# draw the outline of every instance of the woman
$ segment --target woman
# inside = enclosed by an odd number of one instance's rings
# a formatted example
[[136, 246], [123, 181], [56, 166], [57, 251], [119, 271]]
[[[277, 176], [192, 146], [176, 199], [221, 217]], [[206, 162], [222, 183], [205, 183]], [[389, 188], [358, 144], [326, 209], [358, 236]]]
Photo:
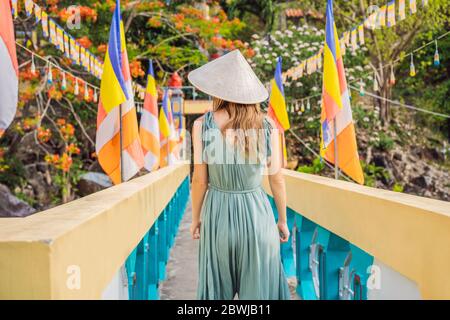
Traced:
[[[290, 293], [281, 262], [280, 251], [280, 242], [288, 242], [289, 232], [286, 221], [286, 200], [284, 179], [281, 172], [280, 157], [277, 144], [279, 140], [272, 122], [261, 113], [259, 103], [268, 99], [268, 93], [240, 52], [235, 50], [191, 72], [188, 78], [195, 87], [214, 98], [213, 112], [208, 112], [194, 123], [193, 132], [194, 158], [194, 170], [192, 182], [192, 224], [190, 229], [193, 239], [200, 239], [199, 252], [199, 282], [197, 292], [198, 299], [233, 299], [237, 293], [239, 299], [289, 299]], [[268, 178], [278, 212], [277, 225], [268, 198], [261, 186], [266, 163], [269, 170]]]

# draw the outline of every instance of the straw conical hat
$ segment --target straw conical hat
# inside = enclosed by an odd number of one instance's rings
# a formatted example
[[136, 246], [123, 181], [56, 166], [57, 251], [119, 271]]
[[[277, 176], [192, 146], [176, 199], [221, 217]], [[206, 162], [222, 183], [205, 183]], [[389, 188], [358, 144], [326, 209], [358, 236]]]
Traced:
[[268, 92], [256, 75], [244, 57], [239, 50], [235, 50], [198, 68], [189, 73], [188, 78], [192, 85], [207, 94], [221, 99], [226, 101], [243, 104], [253, 104], [265, 101], [268, 97]]

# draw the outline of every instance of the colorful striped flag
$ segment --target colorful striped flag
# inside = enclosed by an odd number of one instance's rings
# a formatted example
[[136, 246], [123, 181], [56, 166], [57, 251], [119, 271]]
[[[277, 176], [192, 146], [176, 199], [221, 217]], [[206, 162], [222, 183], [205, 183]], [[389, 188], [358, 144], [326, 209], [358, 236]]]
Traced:
[[162, 104], [159, 116], [160, 140], [160, 167], [163, 167], [174, 164], [176, 160], [174, 153], [178, 143], [175, 130], [173, 116], [171, 108], [171, 104], [168, 93], [168, 90], [165, 90], [163, 96]]
[[4, 132], [11, 123], [13, 121], [16, 111], [18, 99], [18, 64], [17, 60], [16, 49], [12, 11], [9, 1], [0, 1], [0, 16], [2, 17], [0, 20], [0, 68], [1, 72], [0, 81], [0, 138], [4, 133]]
[[50, 41], [52, 44], [57, 45], [57, 40], [56, 29], [56, 25], [53, 19], [49, 19], [48, 24], [49, 27]]
[[63, 52], [64, 52], [64, 33], [63, 29], [59, 26], [58, 25], [56, 26], [57, 40], [56, 47]]
[[70, 46], [69, 44], [70, 50], [70, 56], [71, 58], [75, 63], [76, 59], [76, 54], [75, 39], [71, 36], [69, 36], [69, 38]]
[[41, 19], [42, 12], [41, 7], [36, 4], [35, 4], [34, 8], [34, 12], [36, 21], [36, 23], [39, 23]]
[[358, 47], [357, 38], [357, 32], [356, 28], [351, 31], [351, 43], [352, 51], [355, 52]]
[[392, 1], [388, 3], [387, 12], [387, 26], [390, 27], [394, 26], [396, 24], [395, 15], [396, 15], [395, 8], [395, 0], [392, 0]]
[[48, 14], [44, 11], [42, 11], [41, 16], [41, 22], [43, 33], [44, 36], [47, 37], [49, 36], [48, 23]]
[[378, 27], [382, 27], [386, 26], [386, 15], [387, 7], [388, 6], [384, 5], [379, 9], [378, 14]]
[[417, 11], [416, 0], [409, 0], [410, 13], [413, 14], [415, 14]]
[[362, 24], [358, 26], [359, 41], [360, 45], [361, 45], [365, 44], [364, 27], [364, 25]]
[[268, 116], [274, 121], [280, 134], [280, 139], [282, 150], [280, 149], [283, 166], [287, 166], [287, 152], [286, 148], [284, 132], [290, 128], [289, 118], [288, 116], [284, 94], [284, 89], [282, 79], [282, 60], [280, 56], [277, 61], [274, 77], [271, 81], [271, 92], [269, 100]]
[[344, 67], [339, 45], [337, 33], [333, 15], [332, 0], [328, 0], [326, 16], [326, 37], [324, 51], [324, 62], [321, 125], [321, 156], [331, 163], [335, 163], [335, 154], [334, 141], [336, 138], [337, 150], [337, 160], [339, 168], [358, 183], [364, 184], [364, 177], [360, 163], [358, 154], [349, 96], [349, 92], [347, 86]]
[[155, 170], [159, 167], [160, 157], [160, 138], [157, 100], [158, 96], [152, 61], [150, 59], [147, 77], [147, 87], [146, 89], [143, 107], [140, 123], [140, 136], [145, 162], [144, 167], [149, 171]]
[[70, 52], [69, 35], [65, 33], [64, 33], [63, 37], [64, 41], [64, 51], [65, 57], [70, 58]]
[[104, 68], [101, 81], [97, 120], [96, 151], [99, 162], [105, 172], [115, 184], [129, 180], [145, 165], [139, 137], [137, 118], [132, 90], [130, 71], [126, 48], [125, 35], [120, 10], [120, 0], [117, 1], [112, 20], [108, 48], [105, 57]]
[[27, 17], [31, 16], [32, 12], [33, 14], [34, 2], [31, 0], [25, 0], [25, 8]]
[[399, 18], [400, 21], [405, 19], [406, 18], [405, 9], [405, 0], [399, 0], [398, 8], [398, 12]]
[[17, 19], [18, 13], [18, 0], [12, 0], [11, 5], [12, 3], [12, 13], [15, 19], [16, 17]]

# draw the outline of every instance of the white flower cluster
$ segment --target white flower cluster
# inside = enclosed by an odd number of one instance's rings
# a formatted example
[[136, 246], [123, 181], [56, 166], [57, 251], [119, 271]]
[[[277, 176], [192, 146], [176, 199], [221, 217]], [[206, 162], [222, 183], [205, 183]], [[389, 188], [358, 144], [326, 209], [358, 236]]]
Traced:
[[[254, 49], [255, 55], [248, 60], [251, 65], [262, 78], [267, 81], [272, 78], [278, 56], [282, 58], [283, 72], [298, 65], [314, 55], [322, 49], [324, 45], [325, 35], [325, 30], [309, 25], [303, 25], [301, 26], [292, 26], [285, 30], [278, 30], [268, 35], [253, 34], [252, 39], [250, 46]], [[370, 74], [371, 67], [363, 64], [364, 58], [364, 51], [368, 51], [366, 47], [362, 45], [361, 50], [356, 51], [355, 56], [352, 55], [351, 50], [346, 50], [347, 57], [344, 58], [347, 80], [350, 82], [359, 81], [362, 77], [365, 82]], [[296, 80], [286, 77], [284, 84], [289, 96], [287, 99], [301, 98], [310, 95], [316, 94], [321, 90], [317, 84], [317, 78], [313, 82], [307, 80], [312, 76], [308, 76], [305, 68], [303, 75]]]
[[259, 66], [264, 69], [264, 66], [273, 67], [278, 56], [283, 57], [283, 67], [289, 67], [298, 63], [320, 49], [323, 39], [324, 31], [308, 25], [296, 27], [292, 26], [284, 31], [278, 30], [269, 36], [263, 37], [257, 34], [253, 34], [251, 46], [255, 51], [255, 56], [248, 60], [252, 66]]

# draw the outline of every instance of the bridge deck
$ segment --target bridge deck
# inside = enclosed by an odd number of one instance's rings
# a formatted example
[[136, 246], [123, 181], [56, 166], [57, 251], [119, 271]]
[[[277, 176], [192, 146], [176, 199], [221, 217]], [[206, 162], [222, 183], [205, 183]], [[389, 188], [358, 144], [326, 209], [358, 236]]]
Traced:
[[[198, 264], [197, 260], [198, 250], [198, 241], [193, 241], [190, 236], [189, 229], [191, 221], [191, 204], [189, 203], [184, 216], [181, 222], [174, 246], [171, 251], [169, 260], [167, 266], [167, 279], [161, 283], [160, 292], [160, 298], [163, 300], [170, 300], [174, 299], [183, 300], [196, 299], [197, 280]], [[288, 280], [291, 291], [292, 299], [296, 300], [300, 299], [295, 292], [296, 281], [295, 277]]]

